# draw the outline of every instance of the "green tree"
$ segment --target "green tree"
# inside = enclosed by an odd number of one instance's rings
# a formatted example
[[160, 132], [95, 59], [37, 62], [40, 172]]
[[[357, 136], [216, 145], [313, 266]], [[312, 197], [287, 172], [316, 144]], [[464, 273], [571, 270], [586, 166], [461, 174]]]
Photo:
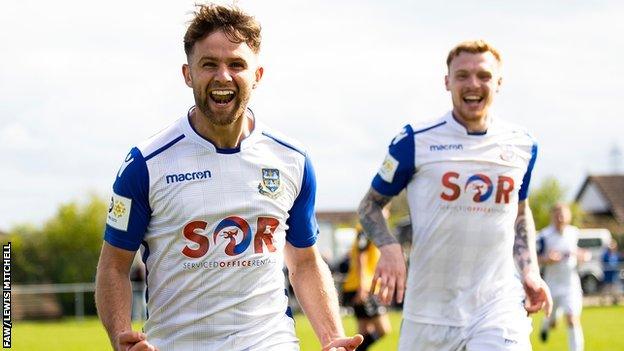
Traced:
[[[561, 185], [557, 179], [553, 177], [548, 177], [543, 180], [541, 184], [530, 193], [529, 203], [535, 220], [537, 230], [540, 230], [547, 226], [550, 222], [550, 212], [552, 207], [556, 204], [561, 202], [565, 202], [564, 200], [567, 189]], [[573, 202], [570, 206], [572, 214], [572, 224], [579, 225], [585, 215], [579, 205]]]
[[42, 255], [44, 251], [43, 248], [44, 245], [41, 240], [41, 230], [31, 225], [22, 224], [15, 227], [10, 231], [6, 240], [11, 242], [12, 248], [12, 281], [19, 283], [39, 283], [48, 281], [46, 277], [45, 266]]
[[75, 202], [61, 205], [55, 217], [50, 220], [44, 225], [43, 233], [46, 244], [46, 261], [48, 265], [48, 275], [57, 283], [90, 282], [94, 281], [97, 263], [101, 247], [107, 209], [107, 205], [102, 199], [92, 195], [87, 203], [82, 205]]
[[[108, 208], [106, 202], [95, 195], [91, 195], [85, 203], [71, 202], [61, 205], [55, 216], [45, 222], [41, 229], [28, 225], [20, 225], [11, 229], [9, 233], [9, 239], [12, 243], [13, 259], [14, 282], [18, 284], [47, 283], [71, 283], [94, 282], [95, 274], [105, 226], [106, 213]], [[73, 313], [74, 301], [74, 296], [70, 294], [64, 294], [60, 296], [65, 314]], [[95, 313], [95, 308], [92, 298], [85, 296], [86, 312]]]

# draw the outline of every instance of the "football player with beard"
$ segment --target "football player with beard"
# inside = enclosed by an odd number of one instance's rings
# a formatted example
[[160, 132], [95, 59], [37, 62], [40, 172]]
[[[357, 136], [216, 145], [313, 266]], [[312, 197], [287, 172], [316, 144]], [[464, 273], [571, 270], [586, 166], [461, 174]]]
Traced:
[[[337, 296], [329, 270], [316, 247], [318, 228], [315, 216], [315, 176], [309, 156], [298, 143], [265, 126], [247, 106], [251, 94], [265, 73], [257, 61], [261, 42], [259, 22], [236, 7], [200, 5], [184, 36], [184, 46], [188, 62], [182, 66], [183, 79], [193, 91], [196, 105], [182, 118], [132, 149], [123, 162], [115, 180], [96, 280], [96, 300], [99, 314], [115, 350], [298, 350], [299, 346], [287, 298], [282, 270], [284, 263], [288, 267], [290, 282], [324, 350], [354, 350], [362, 341], [362, 336], [345, 337], [338, 310]], [[147, 270], [147, 318], [143, 333], [132, 330], [130, 322], [131, 288], [128, 273], [133, 257], [139, 248]]]

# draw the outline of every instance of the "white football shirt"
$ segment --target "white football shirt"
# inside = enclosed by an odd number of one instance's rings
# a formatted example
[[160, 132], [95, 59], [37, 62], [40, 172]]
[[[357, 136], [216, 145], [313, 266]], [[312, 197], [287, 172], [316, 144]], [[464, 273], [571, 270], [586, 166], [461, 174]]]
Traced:
[[148, 319], [144, 327], [148, 340], [162, 350], [242, 350], [299, 349], [288, 304], [283, 275], [284, 247], [287, 241], [295, 247], [309, 247], [315, 243], [318, 231], [314, 211], [316, 180], [309, 158], [294, 142], [271, 130], [256, 120], [253, 132], [235, 149], [219, 149], [196, 132], [186, 116], [131, 150], [121, 167], [114, 184], [104, 240], [114, 246], [133, 251], [140, 247], [147, 271]]
[[387, 156], [371, 186], [382, 195], [394, 196], [406, 187], [413, 232], [403, 317], [414, 322], [455, 326], [464, 326], [502, 303], [521, 303], [524, 295], [513, 259], [514, 226], [519, 202], [527, 197], [531, 171], [537, 154], [537, 144], [523, 129], [493, 118], [487, 132], [470, 134], [450, 113], [437, 120], [412, 126], [408, 124], [391, 142]]
[[557, 296], [566, 295], [570, 293], [578, 294], [582, 291], [579, 276], [577, 270], [577, 258], [576, 253], [578, 248], [577, 244], [579, 233], [578, 227], [569, 225], [565, 226], [563, 233], [559, 233], [555, 227], [551, 225], [542, 230], [538, 236], [538, 253], [542, 255], [552, 251], [559, 253], [562, 257], [561, 261], [554, 263], [545, 265], [543, 269], [544, 279], [550, 289], [553, 296]]

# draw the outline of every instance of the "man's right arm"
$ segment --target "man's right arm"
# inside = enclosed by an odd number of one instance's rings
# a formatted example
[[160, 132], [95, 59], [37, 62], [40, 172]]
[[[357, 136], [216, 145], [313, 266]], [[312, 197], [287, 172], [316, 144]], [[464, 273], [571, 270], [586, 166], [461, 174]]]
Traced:
[[402, 302], [405, 288], [406, 268], [402, 249], [396, 238], [391, 234], [384, 217], [382, 210], [385, 205], [390, 202], [392, 197], [383, 195], [378, 192], [371, 187], [359, 205], [358, 212], [364, 231], [372, 242], [380, 249], [381, 255], [377, 265], [371, 288], [372, 293], [376, 292], [382, 303], [386, 304], [390, 304], [396, 295], [396, 302]]
[[147, 342], [145, 334], [137, 331], [132, 331], [130, 316], [131, 312], [132, 291], [129, 273], [135, 252], [118, 248], [104, 242], [98, 264], [97, 269], [95, 298], [98, 314], [108, 334], [114, 349], [118, 351], [124, 351], [147, 350], [152, 351], [158, 350]]

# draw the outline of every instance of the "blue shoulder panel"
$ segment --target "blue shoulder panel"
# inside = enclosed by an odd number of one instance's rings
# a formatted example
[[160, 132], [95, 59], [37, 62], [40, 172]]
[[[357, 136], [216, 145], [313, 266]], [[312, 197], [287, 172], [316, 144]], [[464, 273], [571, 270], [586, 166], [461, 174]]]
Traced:
[[[372, 182], [372, 187], [378, 192], [383, 195], [390, 196], [395, 196], [404, 188], [405, 188], [411, 179], [415, 171], [415, 152], [414, 131], [408, 123], [403, 129], [393, 140], [389, 146], [387, 155], [379, 171], [374, 178]], [[427, 130], [436, 127], [436, 126], [426, 129]]]
[[[145, 160], [139, 149], [135, 147], [130, 152], [119, 170], [113, 186], [113, 195], [111, 199], [104, 239], [110, 244], [116, 247], [136, 252], [142, 242], [151, 217], [151, 209], [149, 205], [149, 176]], [[115, 220], [114, 216], [120, 219], [119, 224], [111, 224], [111, 218]], [[122, 206], [116, 210], [115, 206]]]
[[531, 176], [532, 171], [536, 160], [538, 148], [536, 141], [532, 147], [531, 154], [531, 158], [528, 164], [527, 170], [523, 178], [521, 187], [519, 191], [519, 201], [524, 201], [528, 197], [528, 193]]
[[316, 241], [319, 230], [315, 215], [316, 176], [309, 157], [305, 157], [305, 162], [303, 179], [301, 189], [289, 212], [289, 217], [287, 221], [288, 229], [286, 232], [286, 240], [294, 246], [300, 248], [312, 246]]

